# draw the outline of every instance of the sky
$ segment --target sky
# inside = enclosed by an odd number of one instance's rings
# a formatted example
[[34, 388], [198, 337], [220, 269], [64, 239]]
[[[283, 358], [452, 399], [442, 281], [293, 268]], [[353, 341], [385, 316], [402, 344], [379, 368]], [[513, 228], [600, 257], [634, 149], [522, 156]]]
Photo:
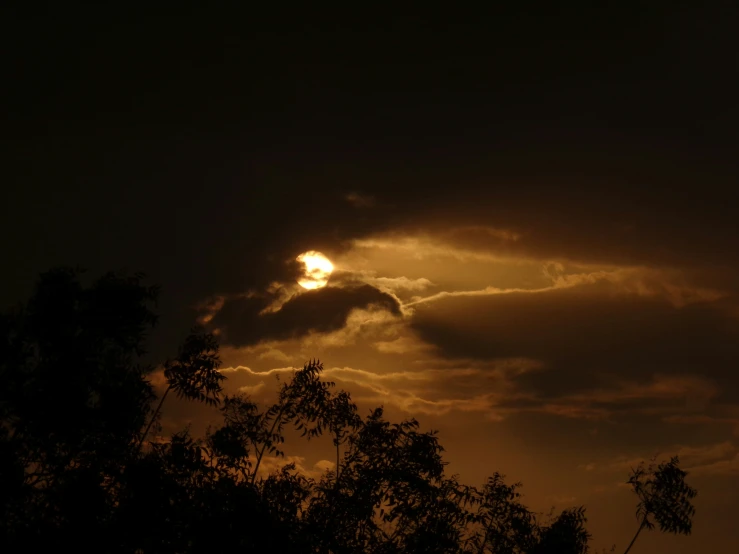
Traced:
[[[276, 378], [316, 357], [324, 363], [326, 377], [350, 392], [363, 410], [383, 404], [390, 418], [416, 417], [425, 429], [438, 429], [451, 472], [475, 485], [497, 470], [522, 483], [526, 501], [536, 510], [585, 504], [595, 547], [625, 546], [636, 529], [635, 501], [625, 484], [631, 466], [653, 455], [678, 454], [698, 492], [693, 535], [677, 538], [654, 532], [640, 538], [632, 552], [739, 551], [735, 514], [739, 505], [739, 156], [737, 7], [717, 0], [704, 7], [693, 2], [607, 3], [494, 8], [484, 12], [334, 12], [189, 10], [160, 13], [102, 6], [2, 7], [3, 94], [1, 231], [4, 265], [0, 301], [4, 309], [27, 298], [38, 273], [58, 265], [81, 265], [94, 275], [113, 268], [144, 272], [163, 288], [153, 352], [165, 357], [197, 320], [219, 334], [229, 393], [243, 391], [267, 402], [275, 390]], [[298, 254], [319, 251], [334, 265], [325, 287], [301, 288]], [[165, 424], [204, 426], [216, 416], [201, 406], [172, 404]], [[327, 467], [329, 445], [296, 443], [290, 452], [308, 472]]]

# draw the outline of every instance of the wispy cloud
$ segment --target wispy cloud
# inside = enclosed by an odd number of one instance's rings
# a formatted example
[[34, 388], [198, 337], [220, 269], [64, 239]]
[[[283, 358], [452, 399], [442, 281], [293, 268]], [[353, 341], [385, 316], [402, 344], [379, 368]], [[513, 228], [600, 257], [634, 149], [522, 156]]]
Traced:
[[488, 296], [502, 294], [513, 294], [520, 293], [527, 294], [548, 292], [558, 287], [548, 287], [536, 289], [512, 288], [505, 289], [492, 286], [488, 286], [483, 289], [463, 291], [443, 291], [427, 297], [417, 299], [413, 301], [404, 304], [404, 307], [410, 307], [421, 304], [437, 301], [446, 298], [484, 296]]
[[[511, 381], [511, 376], [536, 366], [535, 361], [522, 360], [503, 360], [495, 367], [491, 365], [487, 369], [459, 367], [455, 369], [427, 369], [415, 371], [400, 371], [381, 373], [348, 367], [335, 367], [327, 369], [323, 374], [354, 391], [357, 402], [392, 405], [406, 412], [440, 415], [453, 411], [468, 412], [483, 412], [489, 419], [502, 420], [510, 410], [497, 408], [504, 398], [515, 398], [516, 394]], [[476, 394], [469, 394], [471, 390], [477, 390]]]
[[373, 343], [373, 346], [379, 351], [388, 354], [396, 354], [419, 353], [432, 349], [432, 346], [416, 338], [407, 336], [401, 336], [401, 337], [388, 341], [378, 341]]
[[666, 446], [655, 452], [646, 452], [639, 454], [623, 455], [614, 460], [600, 463], [592, 462], [578, 466], [580, 470], [606, 472], [606, 473], [617, 472], [627, 474], [641, 463], [653, 459], [657, 462], [666, 461], [671, 457], [677, 455], [683, 468], [691, 474], [698, 475], [739, 475], [739, 446], [730, 440], [717, 443], [711, 443], [697, 446], [685, 445]]
[[423, 298], [419, 298], [404, 304], [405, 307], [437, 301], [446, 298], [484, 296], [512, 294], [541, 294], [599, 283], [605, 283], [611, 285], [616, 293], [646, 297], [663, 297], [674, 306], [679, 308], [698, 302], [712, 302], [726, 297], [728, 293], [714, 289], [689, 285], [682, 280], [680, 276], [660, 271], [636, 267], [632, 268], [619, 268], [579, 273], [564, 273], [563, 265], [558, 262], [545, 262], [542, 267], [543, 274], [553, 283], [549, 286], [534, 288], [504, 288], [489, 286], [477, 290], [443, 291]]
[[415, 292], [420, 292], [434, 285], [429, 279], [421, 278], [411, 279], [405, 276], [395, 277], [380, 277], [364, 276], [362, 280], [382, 290], [394, 292], [404, 291]]
[[225, 373], [242, 373], [254, 376], [270, 376], [283, 373], [290, 373], [296, 371], [296, 368], [292, 367], [275, 368], [264, 371], [254, 371], [250, 368], [246, 366], [237, 366], [233, 367], [220, 368], [220, 372]]
[[352, 192], [345, 195], [344, 198], [348, 203], [355, 207], [360, 208], [370, 208], [376, 206], [376, 201], [374, 197], [369, 195], [364, 195], [354, 192]]
[[258, 355], [258, 359], [262, 360], [267, 359], [271, 359], [280, 362], [284, 362], [286, 363], [292, 361], [292, 357], [280, 350], [276, 348], [268, 348], [262, 352]]
[[262, 391], [265, 387], [264, 381], [260, 381], [258, 384], [251, 386], [242, 386], [238, 388], [238, 391], [249, 395], [255, 395]]
[[357, 239], [352, 242], [352, 248], [356, 250], [369, 250], [390, 251], [399, 253], [411, 259], [422, 260], [431, 258], [456, 260], [461, 262], [472, 261], [494, 262], [514, 260], [518, 259], [509, 255], [503, 255], [487, 251], [466, 249], [442, 242], [438, 239], [430, 236], [419, 235], [421, 236], [391, 236]]
[[201, 312], [197, 319], [197, 322], [202, 325], [209, 323], [213, 318], [222, 308], [226, 301], [226, 297], [221, 295], [216, 295], [206, 299], [195, 306], [195, 309]]

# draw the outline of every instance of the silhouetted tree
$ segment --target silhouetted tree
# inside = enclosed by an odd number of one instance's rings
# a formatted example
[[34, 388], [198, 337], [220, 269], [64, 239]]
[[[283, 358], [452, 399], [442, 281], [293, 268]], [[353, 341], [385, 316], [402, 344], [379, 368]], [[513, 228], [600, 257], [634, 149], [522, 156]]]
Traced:
[[573, 508], [565, 509], [549, 524], [541, 527], [537, 533], [537, 542], [531, 550], [531, 554], [584, 554], [588, 552], [588, 543], [590, 535], [585, 528], [586, 519], [584, 506]]
[[79, 533], [94, 534], [110, 514], [111, 499], [106, 493], [121, 461], [137, 438], [155, 395], [145, 377], [154, 369], [141, 363], [147, 332], [157, 321], [150, 307], [157, 298], [158, 288], [141, 285], [141, 274], [130, 277], [109, 273], [85, 288], [80, 282], [81, 271], [64, 268], [41, 275], [30, 302], [3, 317], [3, 339], [0, 354], [0, 414], [2, 418], [2, 454], [9, 471], [2, 476], [4, 486], [9, 486], [11, 495], [1, 495], [3, 538], [12, 545], [22, 541], [25, 547], [41, 540], [58, 543]]
[[676, 455], [668, 461], [661, 463], [655, 468], [653, 463], [646, 467], [643, 463], [633, 470], [628, 482], [639, 499], [636, 514], [640, 524], [634, 537], [624, 553], [628, 553], [644, 527], [651, 531], [658, 524], [661, 531], [677, 534], [689, 535], [692, 529], [692, 517], [695, 513], [695, 509], [691, 502], [697, 494], [696, 490], [688, 485], [685, 481], [687, 473], [679, 468], [679, 459]]
[[524, 506], [519, 502], [520, 494], [517, 489], [521, 484], [506, 485], [503, 476], [496, 472], [478, 493], [479, 503], [475, 521], [479, 525], [479, 529], [472, 538], [471, 543], [472, 550], [480, 554], [489, 552], [498, 553], [510, 553], [527, 552], [533, 547], [536, 538], [534, 532], [536, 524], [534, 515]]
[[138, 447], [140, 449], [153, 424], [159, 415], [163, 404], [170, 391], [174, 391], [178, 397], [199, 401], [211, 405], [217, 405], [220, 401], [221, 383], [226, 377], [217, 370], [220, 366], [219, 347], [217, 340], [212, 334], [204, 333], [194, 329], [180, 348], [178, 356], [173, 360], [167, 360], [164, 365], [164, 376], [167, 381], [167, 386], [156, 408], [139, 440]]
[[348, 438], [348, 449], [344, 455], [338, 485], [327, 476], [319, 483], [316, 496], [309, 507], [306, 518], [313, 535], [313, 542], [322, 546], [317, 551], [348, 552], [361, 552], [364, 547], [375, 551], [419, 551], [410, 547], [419, 540], [419, 534], [437, 532], [441, 527], [432, 523], [432, 512], [437, 509], [440, 489], [443, 485], [443, 464], [440, 454], [442, 450], [434, 433], [419, 433], [417, 420], [408, 420], [394, 425], [384, 420], [382, 409], [378, 408], [371, 413], [358, 429]]
[[320, 374], [323, 369], [321, 363], [316, 361], [305, 365], [302, 371], [295, 373], [290, 383], [283, 383], [278, 394], [278, 400], [259, 418], [259, 431], [254, 437], [256, 449], [256, 461], [251, 481], [254, 485], [259, 467], [265, 454], [284, 456], [284, 452], [278, 446], [284, 442], [283, 432], [285, 425], [292, 423], [308, 439], [321, 435], [327, 423], [327, 418], [330, 411], [330, 388], [336, 385], [332, 382], [324, 382], [320, 380]]

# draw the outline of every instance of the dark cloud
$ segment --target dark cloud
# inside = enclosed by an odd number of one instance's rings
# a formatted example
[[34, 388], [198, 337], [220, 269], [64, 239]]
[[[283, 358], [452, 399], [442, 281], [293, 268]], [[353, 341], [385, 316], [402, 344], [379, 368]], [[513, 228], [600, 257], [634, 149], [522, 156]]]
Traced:
[[545, 13], [533, 18], [511, 13], [439, 29], [415, 19], [398, 24], [361, 22], [362, 32], [321, 19], [311, 33], [302, 21], [241, 25], [242, 17], [208, 19], [198, 12], [160, 18], [102, 14], [95, 26], [73, 12], [8, 17], [10, 121], [1, 154], [8, 197], [2, 208], [7, 264], [1, 300], [5, 306], [26, 295], [35, 274], [59, 263], [80, 264], [98, 272], [123, 266], [144, 271], [164, 287], [162, 314], [189, 326], [192, 304], [209, 295], [241, 292], [290, 278], [285, 263], [303, 251], [341, 252], [349, 239], [387, 230], [478, 223], [521, 231], [520, 250], [538, 255], [610, 260], [737, 265], [736, 170], [736, 83], [729, 79], [734, 30], [722, 8], [682, 9], [662, 13], [655, 8], [635, 19], [628, 13], [610, 14], [597, 26], [574, 23], [567, 33]]
[[398, 316], [400, 315], [400, 308], [397, 300], [388, 294], [368, 285], [349, 288], [327, 287], [303, 292], [286, 302], [277, 312], [259, 314], [270, 304], [270, 299], [256, 297], [238, 298], [227, 301], [211, 321], [212, 325], [222, 330], [222, 343], [237, 346], [253, 345], [259, 342], [269, 340], [281, 340], [300, 337], [311, 332], [325, 333], [341, 329], [345, 324], [350, 312], [356, 308], [378, 307]]
[[737, 383], [735, 368], [739, 366], [739, 321], [726, 310], [732, 306], [724, 302], [699, 303], [677, 308], [661, 298], [648, 298], [616, 293], [603, 285], [587, 285], [543, 293], [519, 293], [443, 299], [418, 308], [411, 325], [422, 339], [436, 346], [440, 355], [449, 358], [501, 359], [511, 357], [527, 357], [542, 361], [547, 369], [519, 376], [519, 383], [525, 389], [546, 397], [551, 397], [600, 386], [611, 386], [620, 380], [648, 380], [655, 374], [701, 374], [734, 391]]

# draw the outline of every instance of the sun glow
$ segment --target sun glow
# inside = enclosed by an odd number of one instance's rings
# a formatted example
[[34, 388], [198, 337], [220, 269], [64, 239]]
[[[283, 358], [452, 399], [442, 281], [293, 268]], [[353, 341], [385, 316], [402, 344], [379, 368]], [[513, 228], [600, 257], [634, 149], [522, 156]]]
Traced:
[[315, 251], [308, 251], [299, 255], [296, 260], [304, 265], [304, 273], [298, 280], [298, 284], [306, 289], [316, 289], [326, 286], [329, 278], [334, 268], [334, 266], [326, 256], [319, 252]]

